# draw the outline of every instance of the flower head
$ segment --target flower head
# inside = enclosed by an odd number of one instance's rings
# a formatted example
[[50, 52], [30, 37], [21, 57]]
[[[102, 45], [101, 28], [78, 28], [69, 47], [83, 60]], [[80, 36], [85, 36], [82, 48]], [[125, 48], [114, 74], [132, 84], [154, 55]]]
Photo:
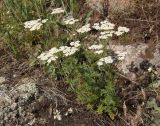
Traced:
[[95, 23], [92, 27], [97, 30], [113, 30], [115, 26], [115, 24], [111, 23], [107, 20], [103, 20], [105, 21], [101, 21], [100, 23]]
[[74, 53], [78, 51], [78, 48], [74, 47], [67, 47], [62, 51], [65, 56], [69, 56], [74, 54]]
[[113, 58], [110, 56], [105, 57], [100, 59], [99, 60], [97, 63], [98, 66], [100, 66], [104, 64], [105, 62], [105, 64], [109, 64], [113, 63]]
[[50, 63], [53, 61], [56, 61], [57, 57], [58, 58], [55, 54], [59, 52], [59, 50], [55, 47], [52, 48], [48, 51], [41, 53], [37, 58], [43, 61], [47, 61], [45, 62]]
[[97, 54], [101, 54], [105, 51], [101, 50], [97, 50], [93, 53]]
[[97, 64], [98, 66], [102, 66], [103, 64], [103, 62], [102, 61], [98, 61]]
[[108, 39], [108, 38], [113, 36], [114, 31], [102, 31], [104, 32], [100, 32], [99, 40], [100, 39]]
[[72, 55], [79, 50], [77, 49], [79, 48], [72, 46], [74, 47], [65, 46], [61, 46], [60, 48], [59, 46], [59, 51], [63, 51], [62, 52], [64, 56], [68, 56]]
[[52, 14], [58, 14], [66, 12], [63, 10], [65, 9], [59, 8], [55, 8], [57, 9], [53, 9], [51, 13]]
[[49, 20], [48, 19], [44, 19], [40, 22], [45, 23]]
[[74, 17], [69, 17], [63, 20], [64, 22], [64, 24], [69, 25], [70, 25], [74, 24], [80, 20], [76, 19], [72, 18]]
[[91, 24], [87, 24], [81, 27], [81, 28], [77, 30], [78, 33], [82, 33], [89, 32], [91, 30], [90, 25]]
[[61, 119], [62, 121], [62, 115], [60, 115], [60, 113], [57, 109], [54, 113], [54, 119], [56, 119], [60, 121]]
[[91, 45], [89, 48], [88, 46], [88, 49], [93, 50], [98, 50], [103, 48], [103, 45], [101, 44], [97, 45], [99, 44], [95, 45]]
[[54, 54], [59, 52], [60, 50], [58, 48], [54, 47], [50, 49], [49, 52], [49, 53]]
[[24, 23], [24, 27], [30, 29], [30, 31], [39, 30], [43, 24], [44, 22], [45, 24], [48, 19], [42, 19], [44, 20], [38, 19], [36, 20], [27, 21]]
[[128, 33], [126, 32], [129, 32], [129, 28], [120, 26], [118, 27], [118, 31], [124, 32]]
[[120, 26], [118, 28], [118, 32], [117, 30], [114, 34], [118, 36], [125, 34], [123, 33], [128, 33], [130, 31], [129, 28], [124, 27]]
[[69, 116], [68, 115], [73, 113], [73, 109], [71, 108], [69, 108], [65, 114], [65, 116]]
[[74, 47], [79, 47], [80, 45], [80, 41], [74, 41], [76, 42], [71, 42], [70, 45]]

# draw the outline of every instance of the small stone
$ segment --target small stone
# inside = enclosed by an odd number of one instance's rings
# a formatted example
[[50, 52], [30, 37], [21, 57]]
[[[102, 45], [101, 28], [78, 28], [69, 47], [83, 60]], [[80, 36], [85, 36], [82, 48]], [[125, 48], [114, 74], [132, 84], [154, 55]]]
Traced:
[[13, 110], [17, 109], [18, 105], [17, 107], [17, 103], [14, 103], [9, 107]]
[[6, 106], [10, 105], [11, 101], [11, 99], [4, 91], [0, 91], [0, 108], [2, 108]]
[[0, 84], [4, 83], [6, 81], [5, 77], [0, 77]]
[[15, 78], [19, 75], [15, 74], [14, 73], [13, 78]]
[[22, 115], [23, 111], [23, 108], [21, 107], [18, 108], [19, 115]]
[[35, 118], [28, 123], [30, 126], [33, 126], [35, 124], [36, 120]]

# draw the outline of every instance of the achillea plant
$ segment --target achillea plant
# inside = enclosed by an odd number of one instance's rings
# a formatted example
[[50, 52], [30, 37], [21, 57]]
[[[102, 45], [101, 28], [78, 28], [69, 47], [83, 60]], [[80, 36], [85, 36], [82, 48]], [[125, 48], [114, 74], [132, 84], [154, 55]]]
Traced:
[[[74, 18], [74, 15], [65, 15], [67, 9], [60, 7], [56, 8], [52, 8], [52, 10], [46, 11], [44, 5], [43, 1], [36, 0], [36, 1], [31, 0], [18, 2], [7, 0], [4, 3], [7, 8], [4, 13], [5, 13], [5, 17], [3, 21], [4, 29], [4, 38], [8, 44], [9, 47], [14, 51], [16, 55], [20, 54], [29, 56], [32, 55], [37, 58], [36, 61], [43, 64], [47, 68], [48, 72], [52, 75], [55, 80], [64, 79], [65, 83], [70, 85], [70, 90], [77, 94], [77, 100], [86, 105], [90, 109], [94, 110], [100, 114], [104, 112], [107, 112], [113, 120], [115, 115], [119, 101], [115, 91], [116, 91], [115, 82], [116, 84], [115, 65], [116, 62], [125, 58], [125, 52], [115, 52], [116, 55], [113, 57], [110, 51], [107, 46], [109, 39], [114, 35], [120, 36], [126, 34], [130, 29], [121, 26], [116, 29], [114, 24], [107, 20], [102, 21], [96, 23], [92, 25], [87, 22], [83, 24], [81, 19]], [[75, 6], [74, 1], [70, 0], [70, 11], [73, 12]], [[94, 36], [92, 36], [92, 30], [97, 30], [97, 34]], [[19, 6], [14, 12], [15, 7], [13, 5]], [[9, 14], [6, 13], [9, 11]]]
[[[118, 106], [119, 101], [115, 91], [116, 89], [115, 85], [116, 81], [115, 67], [114, 64], [119, 60], [123, 60], [126, 54], [125, 52], [115, 52], [116, 56], [112, 57], [109, 53], [109, 51], [106, 44], [109, 39], [114, 34], [118, 36], [122, 35], [130, 31], [128, 28], [119, 26], [117, 30], [114, 29], [115, 25], [107, 20], [104, 21], [91, 25], [90, 23], [83, 25], [79, 28], [75, 29], [74, 23], [81, 23], [79, 22], [75, 22], [72, 24], [65, 23], [66, 27], [70, 27], [70, 30], [73, 30], [74, 35], [72, 36], [75, 41], [67, 41], [63, 43], [66, 45], [57, 46], [53, 47], [48, 51], [42, 52], [38, 57], [46, 66], [55, 79], [59, 79], [62, 77], [65, 82], [70, 85], [70, 90], [77, 94], [77, 100], [86, 105], [90, 109], [94, 110], [98, 113], [101, 114], [106, 111], [113, 120]], [[98, 30], [100, 34], [97, 34], [97, 38], [100, 43], [87, 42], [88, 38], [92, 38], [90, 32], [92, 29]], [[67, 35], [70, 36], [70, 34]]]

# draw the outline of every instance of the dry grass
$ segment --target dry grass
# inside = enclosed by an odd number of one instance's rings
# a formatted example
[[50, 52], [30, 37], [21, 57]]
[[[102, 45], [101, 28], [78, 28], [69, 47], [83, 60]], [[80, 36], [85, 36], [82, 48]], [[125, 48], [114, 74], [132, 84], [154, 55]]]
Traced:
[[135, 7], [135, 1], [133, 0], [109, 0], [110, 10], [110, 12], [115, 13], [121, 13], [124, 12], [122, 13], [128, 12], [126, 13], [134, 11]]

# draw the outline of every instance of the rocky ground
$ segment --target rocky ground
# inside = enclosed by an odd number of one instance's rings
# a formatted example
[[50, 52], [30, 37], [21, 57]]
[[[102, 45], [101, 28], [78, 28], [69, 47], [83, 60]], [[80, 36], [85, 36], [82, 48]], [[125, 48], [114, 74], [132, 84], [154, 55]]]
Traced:
[[[119, 118], [114, 122], [113, 122], [105, 115], [98, 116], [93, 113], [88, 111], [84, 106], [80, 104], [75, 101], [75, 95], [71, 92], [67, 91], [67, 85], [53, 81], [44, 71], [40, 66], [35, 67], [33, 68], [28, 66], [25, 60], [20, 62], [18, 61], [14, 61], [12, 58], [5, 50], [1, 49], [0, 60], [0, 126], [100, 126], [126, 126], [126, 122]], [[141, 83], [143, 80], [145, 84], [149, 84], [151, 80], [145, 79], [146, 74], [142, 71], [148, 71], [150, 66], [154, 66], [158, 71], [160, 57], [159, 59], [160, 54], [158, 50], [159, 45], [155, 45], [155, 49], [152, 53], [152, 57], [144, 58], [148, 56], [146, 52], [147, 49], [150, 49], [150, 45], [145, 43], [137, 43], [133, 44], [126, 44], [128, 45], [120, 44], [111, 44], [110, 47], [112, 50], [117, 51], [128, 52], [124, 61], [118, 64], [119, 71], [123, 71], [126, 80], [130, 80], [131, 84], [126, 81], [128, 86], [124, 88], [125, 95], [124, 99], [127, 100], [132, 97], [137, 97], [137, 94], [132, 94], [132, 91], [139, 92], [139, 87], [145, 88], [145, 86]], [[134, 61], [134, 67], [140, 70], [139, 72], [145, 77], [139, 81], [141, 85], [133, 85], [132, 81], [137, 81], [137, 75], [138, 75], [135, 71], [131, 71], [129, 68]], [[133, 100], [132, 104], [129, 100], [126, 105], [134, 105], [135, 103]], [[122, 86], [123, 80], [119, 85], [119, 89]], [[144, 98], [139, 97], [141, 101]], [[158, 85], [156, 82], [156, 86]]]
[[[106, 116], [98, 116], [93, 113], [88, 111], [84, 106], [79, 104], [75, 102], [75, 97], [73, 93], [67, 93], [67, 84], [65, 88], [64, 85], [51, 81], [45, 74], [41, 68], [33, 69], [28, 67], [24, 62], [19, 63], [15, 63], [9, 55], [5, 51], [5, 53], [1, 50], [0, 61], [0, 126], [95, 126], [99, 125], [104, 126], [110, 125], [110, 123]], [[55, 86], [59, 84], [59, 87]]]
[[[1, 40], [0, 42], [0, 126], [128, 126], [127, 122], [122, 118], [118, 116], [115, 122], [111, 121], [106, 115], [99, 116], [89, 111], [82, 105], [76, 102], [75, 95], [71, 92], [67, 91], [67, 85], [63, 83], [54, 81], [46, 74], [41, 66], [36, 66], [33, 68], [28, 66], [28, 61], [24, 59], [16, 62], [8, 50], [4, 50], [1, 45]], [[129, 122], [134, 120], [136, 113], [140, 112], [140, 117], [138, 121], [142, 123], [141, 117], [143, 114], [143, 121], [150, 126], [152, 121], [155, 126], [159, 126], [160, 109], [158, 106], [160, 102], [160, 95], [159, 97], [160, 89], [160, 61], [159, 24], [159, 18], [158, 4], [152, 9], [150, 8], [144, 11], [145, 7], [137, 9], [138, 12], [130, 15], [130, 17], [126, 17], [123, 15], [109, 15], [109, 17], [115, 24], [125, 26], [130, 28], [130, 33], [123, 38], [115, 38], [111, 40], [110, 47], [113, 51], [127, 52], [124, 60], [117, 65], [117, 67], [124, 75], [120, 74], [120, 79], [118, 82], [119, 94], [126, 103], [127, 107], [132, 110], [126, 114], [132, 113], [128, 117], [124, 118]], [[139, 105], [143, 105], [141, 109], [147, 109], [142, 111], [138, 111]], [[117, 2], [113, 0], [114, 6], [118, 7]], [[124, 114], [124, 110], [120, 106], [120, 112]], [[147, 108], [152, 108], [148, 112]], [[125, 0], [119, 0], [123, 3]], [[126, 0], [128, 3], [130, 3], [130, 0]], [[150, 90], [151, 86], [155, 88]], [[128, 119], [132, 114], [132, 118]], [[154, 75], [153, 79], [151, 75]], [[138, 106], [135, 109], [134, 106]], [[125, 4], [118, 4], [123, 5]]]

